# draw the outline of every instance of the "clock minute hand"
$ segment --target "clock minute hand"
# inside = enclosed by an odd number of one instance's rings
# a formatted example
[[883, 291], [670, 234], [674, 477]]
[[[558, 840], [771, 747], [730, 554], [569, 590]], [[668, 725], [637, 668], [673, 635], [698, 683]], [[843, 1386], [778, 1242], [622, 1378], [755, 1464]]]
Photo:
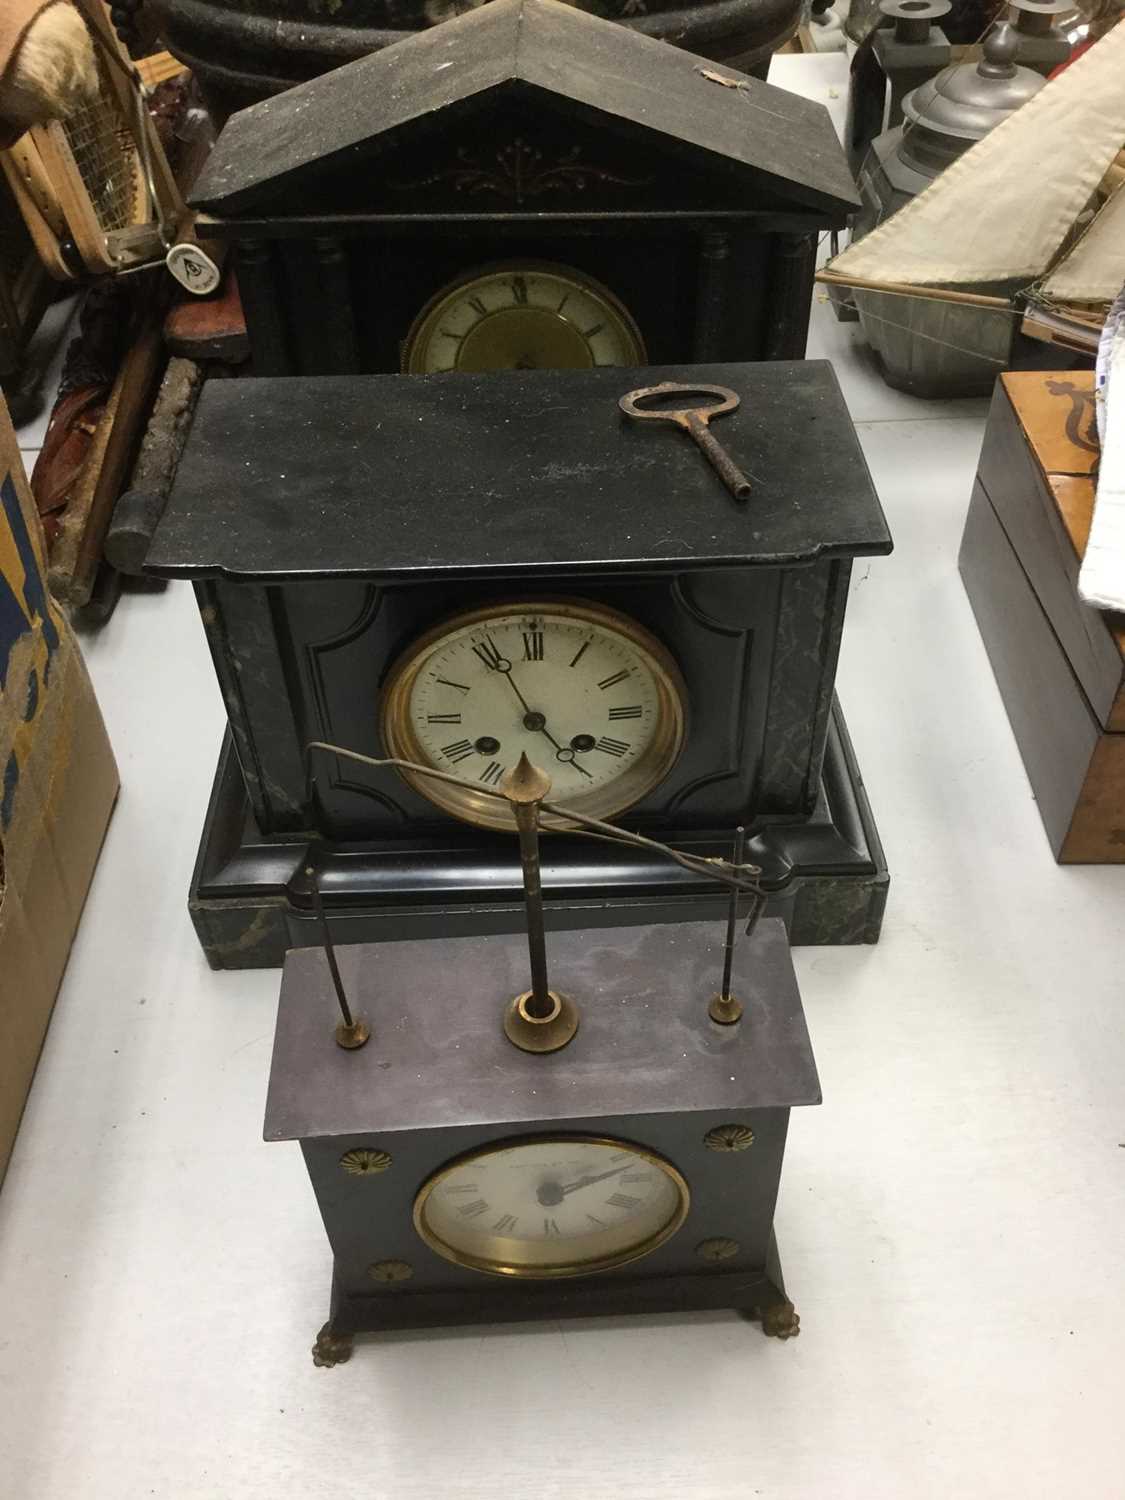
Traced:
[[[516, 683], [512, 674], [512, 665], [510, 661], [503, 660], [503, 664], [497, 664], [496, 668], [506, 679], [515, 693], [525, 711], [525, 726], [539, 732], [543, 733], [557, 749], [562, 748], [547, 729], [545, 716], [540, 712], [531, 709], [529, 704]], [[526, 719], [534, 720], [531, 726], [527, 724]]]
[[526, 712], [530, 713], [531, 709], [515, 681], [512, 672], [512, 663], [503, 658], [495, 666], [495, 670], [499, 671], [508, 681]]
[[602, 1173], [581, 1178], [570, 1184], [562, 1186], [560, 1190], [563, 1195], [568, 1195], [574, 1191], [594, 1184], [607, 1179], [629, 1169], [634, 1163], [626, 1163], [621, 1166]]

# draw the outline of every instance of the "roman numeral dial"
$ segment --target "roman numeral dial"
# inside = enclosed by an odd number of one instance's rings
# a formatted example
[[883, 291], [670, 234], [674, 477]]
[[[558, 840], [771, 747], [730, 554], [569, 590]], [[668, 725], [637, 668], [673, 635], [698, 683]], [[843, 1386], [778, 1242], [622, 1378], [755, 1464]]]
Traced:
[[689, 1206], [689, 1187], [674, 1165], [642, 1147], [606, 1139], [560, 1135], [487, 1146], [440, 1169], [423, 1186], [415, 1203], [414, 1224], [430, 1248], [445, 1258], [480, 1271], [527, 1278], [590, 1274], [649, 1254], [680, 1228]]
[[528, 262], [487, 267], [442, 289], [418, 314], [408, 332], [403, 351], [403, 369], [411, 374], [461, 370], [586, 368], [647, 363], [641, 332], [613, 291], [582, 272], [559, 264]]
[[509, 807], [489, 794], [524, 753], [552, 777], [551, 801], [598, 818], [611, 816], [639, 802], [673, 770], [683, 739], [686, 695], [676, 666], [661, 643], [640, 623], [599, 605], [578, 600], [527, 602], [474, 611], [439, 624], [405, 652], [391, 672], [383, 693], [382, 737], [390, 755], [453, 773], [472, 788], [417, 777], [416, 790], [449, 813], [487, 827], [512, 827]]

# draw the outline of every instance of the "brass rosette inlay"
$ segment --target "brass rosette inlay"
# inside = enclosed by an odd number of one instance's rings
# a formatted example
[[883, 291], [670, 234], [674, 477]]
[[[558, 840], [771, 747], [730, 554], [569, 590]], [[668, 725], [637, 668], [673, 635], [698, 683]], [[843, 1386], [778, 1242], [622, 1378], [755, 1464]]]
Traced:
[[413, 1267], [407, 1262], [395, 1259], [389, 1259], [372, 1263], [368, 1268], [368, 1274], [371, 1279], [382, 1284], [394, 1284], [403, 1282], [414, 1276]]
[[739, 1242], [731, 1238], [723, 1237], [716, 1237], [702, 1240], [696, 1247], [696, 1253], [702, 1258], [709, 1261], [720, 1261], [732, 1258], [740, 1253], [741, 1247]]
[[388, 1152], [373, 1148], [355, 1148], [347, 1151], [341, 1156], [339, 1165], [346, 1174], [353, 1176], [371, 1176], [381, 1173], [391, 1166], [392, 1158]]
[[737, 1123], [729, 1123], [713, 1127], [704, 1135], [704, 1145], [711, 1150], [721, 1152], [740, 1152], [752, 1146], [754, 1142], [754, 1132], [749, 1126]]

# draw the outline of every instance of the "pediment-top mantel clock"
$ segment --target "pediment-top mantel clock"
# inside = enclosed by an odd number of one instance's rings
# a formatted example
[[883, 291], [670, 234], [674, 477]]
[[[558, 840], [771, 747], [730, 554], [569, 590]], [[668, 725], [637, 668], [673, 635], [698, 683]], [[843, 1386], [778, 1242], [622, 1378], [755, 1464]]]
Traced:
[[[546, 761], [564, 799], [586, 814], [705, 852], [726, 847], [733, 826], [744, 824], [772, 904], [796, 942], [874, 941], [888, 882], [874, 825], [832, 692], [852, 558], [889, 552], [891, 540], [831, 368], [823, 361], [647, 368], [642, 380], [722, 385], [742, 401], [714, 427], [753, 485], [750, 500], [736, 501], [693, 443], [664, 423], [627, 421], [618, 404], [642, 372], [606, 370], [231, 380], [207, 385], [147, 565], [156, 574], [193, 580], [229, 720], [189, 901], [202, 943], [215, 966], [270, 965], [310, 938], [309, 845], [317, 842], [324, 902], [334, 934], [344, 942], [510, 931], [521, 915], [519, 869], [493, 789], [522, 753]], [[550, 824], [542, 869], [549, 923], [568, 928], [686, 920], [721, 910], [722, 894], [709, 880], [633, 849], [577, 840]], [[452, 772], [478, 790], [325, 757], [310, 776], [304, 746], [317, 740]]]
[[824, 107], [554, 0], [493, 0], [485, 6], [230, 117], [193, 193], [200, 236], [233, 242], [256, 375], [601, 367], [801, 357], [804, 353], [817, 237], [844, 224], [859, 205], [844, 156]]

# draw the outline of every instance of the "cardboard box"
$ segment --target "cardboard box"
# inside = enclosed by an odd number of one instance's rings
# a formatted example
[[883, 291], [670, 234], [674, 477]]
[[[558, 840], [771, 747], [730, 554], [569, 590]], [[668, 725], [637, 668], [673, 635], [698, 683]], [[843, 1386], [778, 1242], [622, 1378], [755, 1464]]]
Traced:
[[47, 592], [44, 545], [6, 405], [0, 397], [0, 1180], [4, 1173], [118, 787], [117, 770], [94, 694], [73, 633]]
[[1125, 617], [1086, 605], [1077, 593], [1077, 577], [1090, 530], [1099, 453], [1093, 405], [1093, 372], [1005, 373], [996, 387], [960, 553], [960, 569], [1055, 856], [1062, 863], [1125, 862]]

